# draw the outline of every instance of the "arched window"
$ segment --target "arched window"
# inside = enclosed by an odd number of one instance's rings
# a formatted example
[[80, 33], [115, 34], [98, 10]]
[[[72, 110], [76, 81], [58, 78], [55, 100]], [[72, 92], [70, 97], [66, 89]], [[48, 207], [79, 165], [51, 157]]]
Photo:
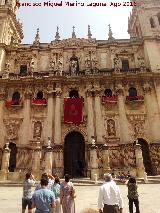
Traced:
[[122, 60], [122, 70], [125, 71], [129, 69], [129, 61], [127, 59], [123, 59], [125, 60]]
[[72, 98], [79, 98], [79, 94], [77, 90], [71, 90], [69, 93], [69, 97]]
[[107, 89], [105, 91], [104, 90], [105, 96], [110, 97], [112, 96], [112, 90], [111, 89]]
[[155, 28], [155, 25], [154, 20], [151, 16], [150, 21], [151, 28]]
[[12, 101], [17, 102], [19, 103], [20, 99], [20, 93], [17, 91], [13, 93], [12, 97]]
[[131, 95], [132, 97], [137, 96], [137, 92], [136, 88], [132, 87], [130, 88], [129, 88], [128, 92], [130, 97]]
[[27, 74], [27, 65], [20, 65], [20, 75], [22, 76], [26, 76]]
[[157, 18], [158, 18], [159, 26], [160, 24], [160, 13], [158, 13]]
[[41, 91], [40, 90], [37, 94], [36, 99], [43, 99], [43, 92]]

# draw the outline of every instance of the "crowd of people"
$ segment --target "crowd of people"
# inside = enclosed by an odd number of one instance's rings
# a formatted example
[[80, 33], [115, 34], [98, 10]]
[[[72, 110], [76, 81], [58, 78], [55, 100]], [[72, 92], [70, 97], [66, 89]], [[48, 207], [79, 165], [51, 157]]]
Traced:
[[[76, 197], [75, 190], [73, 184], [70, 180], [70, 178], [68, 174], [65, 175], [64, 181], [60, 183], [60, 178], [56, 175], [53, 176], [46, 173], [42, 174], [40, 182], [36, 185], [34, 193], [32, 193], [32, 187], [35, 183], [34, 177], [31, 173], [27, 173], [23, 186], [22, 209], [22, 213], [25, 213], [26, 208], [28, 207], [28, 213], [32, 213], [34, 208], [36, 213], [75, 213], [75, 202], [74, 198]], [[123, 201], [121, 193], [119, 188], [114, 180], [115, 176], [113, 174], [104, 174], [104, 185], [100, 186], [98, 198], [98, 213], [123, 213]], [[126, 184], [128, 188], [129, 210], [129, 213], [133, 213], [133, 202], [136, 208], [136, 213], [140, 213], [136, 179], [128, 173], [128, 180]], [[88, 213], [97, 212], [94, 210], [87, 210]]]
[[35, 188], [35, 190], [33, 194], [32, 191], [32, 187], [35, 183], [35, 181], [34, 177], [31, 173], [27, 173], [26, 176], [23, 186], [22, 208], [22, 213], [25, 213], [26, 208], [28, 207], [28, 213], [32, 213], [34, 208], [35, 208], [35, 213], [62, 213], [60, 212], [67, 213], [75, 213], [75, 204], [74, 199], [76, 195], [75, 194], [75, 190], [73, 184], [70, 180], [70, 178], [68, 174], [65, 175], [65, 179], [61, 184], [59, 177], [56, 175], [53, 176], [46, 173], [42, 174], [40, 182], [39, 182]]

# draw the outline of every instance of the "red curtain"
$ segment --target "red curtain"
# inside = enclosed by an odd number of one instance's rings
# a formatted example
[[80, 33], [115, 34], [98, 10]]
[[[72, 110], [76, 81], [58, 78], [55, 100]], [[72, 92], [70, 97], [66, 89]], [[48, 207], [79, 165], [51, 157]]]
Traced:
[[65, 98], [64, 101], [64, 122], [67, 123], [82, 123], [83, 121], [83, 98]]

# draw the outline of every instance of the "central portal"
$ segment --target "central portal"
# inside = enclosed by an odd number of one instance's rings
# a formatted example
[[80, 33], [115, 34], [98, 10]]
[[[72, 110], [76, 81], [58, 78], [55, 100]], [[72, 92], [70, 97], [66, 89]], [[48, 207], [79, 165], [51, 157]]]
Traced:
[[79, 132], [73, 131], [66, 135], [65, 139], [64, 148], [64, 172], [65, 174], [69, 174], [72, 178], [79, 177], [84, 177], [85, 175], [85, 144], [83, 135]]

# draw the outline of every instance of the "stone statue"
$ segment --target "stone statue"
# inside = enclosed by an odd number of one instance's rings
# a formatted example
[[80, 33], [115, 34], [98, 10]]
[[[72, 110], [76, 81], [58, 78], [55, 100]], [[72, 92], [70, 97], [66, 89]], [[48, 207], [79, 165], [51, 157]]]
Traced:
[[107, 126], [108, 136], [114, 136], [115, 138], [116, 134], [115, 125], [115, 121], [111, 119], [110, 118], [107, 122]]
[[56, 69], [56, 55], [52, 55], [54, 56], [51, 58], [50, 64], [50, 68], [55, 71]]
[[5, 73], [9, 73], [10, 69], [10, 64], [8, 60], [5, 64], [5, 70], [4, 68]]
[[72, 75], [76, 75], [77, 74], [77, 70], [78, 64], [76, 60], [71, 60], [70, 65], [71, 76]]
[[120, 72], [121, 68], [121, 61], [117, 54], [116, 53], [116, 57], [112, 60], [114, 60], [114, 68], [115, 72]]
[[48, 144], [47, 148], [51, 148], [51, 140], [49, 136], [48, 138]]
[[35, 139], [40, 138], [41, 138], [42, 126], [42, 125], [40, 121], [36, 121], [38, 122], [35, 122], [34, 127], [34, 133], [33, 138], [37, 138]]
[[94, 147], [95, 145], [95, 143], [96, 141], [94, 136], [92, 136], [91, 139], [91, 143]]
[[35, 66], [35, 62], [33, 58], [32, 57], [30, 64], [30, 72], [33, 73], [34, 71]]

